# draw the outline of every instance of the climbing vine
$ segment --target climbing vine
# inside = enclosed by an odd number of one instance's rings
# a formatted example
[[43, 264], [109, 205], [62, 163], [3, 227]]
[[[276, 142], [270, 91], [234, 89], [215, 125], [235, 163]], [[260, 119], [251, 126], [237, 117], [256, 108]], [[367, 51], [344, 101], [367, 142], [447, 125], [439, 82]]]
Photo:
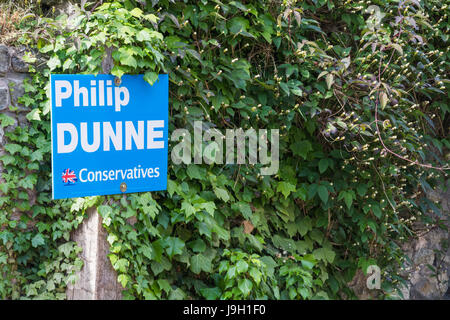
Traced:
[[[355, 297], [348, 285], [357, 271], [375, 263], [384, 271], [378, 298], [395, 298], [403, 281], [398, 272], [405, 260], [400, 245], [414, 234], [412, 223], [417, 219], [444, 228], [439, 206], [426, 198], [424, 193], [442, 181], [448, 171], [449, 85], [448, 4], [441, 1], [340, 1], [322, 0], [300, 1], [139, 1], [125, 0], [91, 4], [73, 14], [50, 18], [36, 15], [21, 21], [22, 36], [18, 41], [30, 49], [24, 58], [30, 65], [31, 78], [27, 81], [21, 103], [30, 110], [27, 124], [17, 124], [15, 119], [0, 113], [0, 121], [8, 141], [1, 159], [4, 169], [0, 191], [0, 272], [7, 276], [0, 279], [0, 298], [64, 298], [66, 284], [76, 281], [75, 272], [81, 268], [80, 250], [68, 236], [85, 218], [87, 208], [96, 206], [108, 233], [109, 256], [127, 299], [330, 299]], [[102, 73], [109, 54], [113, 60], [112, 75], [141, 74], [152, 85], [160, 72], [170, 74], [170, 132], [178, 127], [193, 131], [193, 122], [201, 119], [206, 127], [280, 129], [280, 166], [277, 175], [261, 176], [261, 165], [229, 165], [169, 164], [168, 191], [51, 201], [49, 95], [49, 73]]]

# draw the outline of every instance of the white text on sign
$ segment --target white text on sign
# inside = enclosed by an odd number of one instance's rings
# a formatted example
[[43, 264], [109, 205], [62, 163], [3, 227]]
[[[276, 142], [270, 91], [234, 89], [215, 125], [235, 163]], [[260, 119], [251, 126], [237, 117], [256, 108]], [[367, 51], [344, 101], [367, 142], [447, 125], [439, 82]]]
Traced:
[[[164, 140], [154, 140], [163, 138], [164, 120], [148, 120], [146, 121], [117, 121], [113, 123], [109, 122], [81, 122], [77, 125], [68, 122], [58, 123], [56, 127], [57, 153], [70, 153], [76, 150], [79, 144], [80, 144], [83, 151], [91, 153], [101, 150], [104, 151], [110, 151], [113, 147], [115, 151], [128, 150], [155, 149], [164, 149]], [[80, 87], [78, 80], [71, 81], [61, 80], [56, 80], [54, 85], [55, 91], [55, 107], [63, 107], [63, 100], [69, 99], [73, 97], [73, 107], [87, 106], [94, 107], [114, 106], [115, 112], [120, 112], [122, 107], [126, 107], [130, 100], [129, 90], [124, 86], [120, 86], [112, 87], [112, 80], [90, 80], [90, 88], [84, 87]], [[88, 136], [93, 137], [91, 142], [88, 141]]]
[[[80, 106], [80, 99], [82, 99], [82, 106], [97, 106], [97, 94], [98, 96], [98, 106], [113, 106], [113, 89], [111, 80], [106, 80], [106, 88], [105, 85], [104, 80], [91, 80], [90, 84], [91, 84], [90, 90], [86, 87], [80, 87], [78, 79], [73, 81], [73, 87], [70, 81], [62, 80], [55, 80], [55, 107], [62, 107], [62, 100], [68, 99], [73, 95], [75, 108]], [[114, 87], [115, 111], [120, 112], [122, 106], [126, 106], [129, 102], [129, 92], [127, 88], [122, 86], [123, 87]], [[105, 95], [106, 97], [106, 105], [105, 102]]]

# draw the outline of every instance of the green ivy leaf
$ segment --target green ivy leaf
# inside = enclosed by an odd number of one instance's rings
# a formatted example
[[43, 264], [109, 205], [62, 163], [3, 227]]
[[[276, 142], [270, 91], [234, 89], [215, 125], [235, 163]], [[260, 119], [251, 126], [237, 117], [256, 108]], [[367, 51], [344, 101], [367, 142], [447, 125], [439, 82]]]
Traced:
[[174, 237], [169, 237], [165, 239], [164, 243], [166, 247], [166, 252], [171, 259], [174, 255], [178, 255], [182, 253], [184, 246], [185, 248], [185, 243], [181, 239]]
[[187, 167], [187, 172], [188, 176], [192, 179], [204, 180], [206, 177], [206, 170], [203, 168], [194, 164], [192, 164]]
[[33, 247], [36, 248], [36, 247], [45, 245], [45, 240], [42, 234], [38, 233], [32, 238], [31, 242]]
[[377, 232], [377, 229], [376, 222], [372, 220], [369, 220], [367, 223], [367, 224], [371, 230], [375, 233]]
[[215, 288], [204, 288], [200, 289], [200, 294], [201, 292], [202, 296], [208, 300], [215, 300], [219, 299], [222, 293], [220, 289], [217, 287], [213, 287]]
[[335, 252], [329, 248], [323, 247], [324, 248], [319, 248], [313, 251], [314, 258], [318, 260], [327, 261], [327, 262], [332, 263], [334, 260], [335, 256]]
[[344, 201], [347, 207], [350, 209], [351, 206], [353, 201], [353, 195], [351, 191], [347, 191], [345, 192], [344, 193]]
[[236, 34], [237, 34], [243, 31], [246, 31], [249, 26], [249, 24], [248, 20], [242, 17], [237, 16], [229, 21], [229, 29], [231, 33]]
[[180, 288], [176, 288], [175, 290], [172, 290], [168, 298], [168, 300], [182, 300], [186, 299], [186, 295], [184, 291]]
[[157, 282], [160, 288], [166, 292], [167, 294], [171, 292], [172, 288], [169, 283], [166, 279], [158, 279]]
[[292, 191], [293, 194], [296, 190], [296, 186], [288, 182], [284, 181], [279, 181], [277, 187], [277, 192], [281, 192], [284, 196], [286, 199]]
[[200, 253], [204, 252], [206, 250], [206, 246], [205, 242], [201, 239], [196, 239], [188, 244], [188, 245], [192, 250], [193, 252]]
[[306, 161], [307, 155], [308, 153], [313, 150], [310, 142], [306, 140], [302, 141], [300, 141], [296, 142], [291, 145], [291, 149], [294, 155], [297, 155], [303, 157]]
[[245, 219], [248, 220], [251, 218], [252, 214], [252, 210], [249, 204], [241, 201], [238, 202], [233, 204], [232, 204], [231, 208], [236, 211], [240, 212]]
[[143, 79], [151, 85], [153, 85], [158, 79], [158, 74], [154, 72], [146, 72], [144, 75]]
[[368, 189], [368, 188], [367, 184], [359, 183], [357, 187], [357, 191], [358, 193], [361, 197], [365, 195]]
[[119, 78], [121, 78], [125, 73], [125, 71], [120, 66], [116, 65], [112, 68], [111, 73], [111, 74]]
[[26, 116], [27, 119], [31, 121], [32, 120], [40, 121], [41, 119], [40, 115], [41, 111], [40, 110], [36, 108], [36, 109], [31, 110]]
[[195, 214], [196, 211], [194, 206], [186, 200], [185, 200], [182, 202], [181, 209], [185, 212], [186, 216], [186, 217], [190, 217], [191, 215]]
[[0, 116], [1, 126], [4, 128], [8, 126], [14, 125], [16, 123], [15, 119], [3, 113], [0, 113]]
[[120, 274], [118, 277], [118, 282], [123, 286], [121, 287], [126, 288], [127, 282], [128, 284], [129, 279], [128, 275], [124, 274]]
[[53, 56], [47, 61], [47, 65], [50, 69], [50, 71], [51, 71], [61, 66], [61, 62], [59, 58], [57, 56]]
[[115, 264], [113, 265], [114, 269], [124, 273], [127, 271], [127, 267], [128, 268], [130, 263], [129, 262], [127, 259], [122, 258], [122, 259], [117, 260]]
[[143, 41], [150, 41], [152, 38], [149, 32], [148, 33], [148, 29], [143, 29], [137, 33], [136, 38], [137, 40], [142, 42]]
[[372, 211], [376, 217], [380, 219], [382, 215], [382, 212], [379, 205], [378, 204], [374, 204], [373, 206], [372, 204]]
[[136, 7], [129, 12], [132, 16], [133, 16], [137, 18], [141, 18], [143, 14], [143, 11], [139, 8]]
[[236, 271], [239, 273], [243, 273], [247, 272], [248, 268], [248, 263], [247, 263], [244, 261], [241, 260], [237, 262], [236, 267]]
[[192, 256], [190, 260], [191, 264], [190, 268], [193, 273], [198, 274], [202, 271], [207, 272], [211, 272], [212, 268], [212, 266], [211, 261], [202, 254], [197, 254]]
[[238, 282], [238, 287], [239, 289], [242, 293], [244, 297], [247, 297], [250, 293], [253, 287], [253, 283], [248, 279], [240, 279]]
[[64, 254], [67, 259], [69, 257], [73, 247], [73, 242], [68, 242], [63, 244], [58, 247], [58, 250]]
[[131, 55], [127, 54], [128, 55], [121, 55], [120, 59], [120, 63], [123, 65], [128, 66], [135, 68], [137, 68], [137, 62], [135, 58]]
[[145, 245], [141, 247], [140, 250], [144, 256], [148, 258], [150, 260], [154, 259], [153, 258], [153, 248], [149, 246]]
[[209, 201], [201, 204], [201, 208], [205, 210], [207, 212], [212, 216], [214, 216], [214, 213], [216, 209], [216, 206], [214, 202], [213, 201]]
[[280, 84], [279, 84], [281, 88], [287, 95], [288, 97], [290, 93], [290, 90], [287, 84], [288, 83], [280, 82]]
[[215, 187], [213, 190], [217, 197], [225, 202], [228, 202], [230, 199], [230, 197], [227, 191], [228, 190], [226, 190], [222, 188]]
[[324, 158], [319, 161], [319, 171], [320, 173], [324, 173], [327, 169], [329, 165], [329, 163], [328, 159]]
[[21, 151], [23, 146], [16, 144], [11, 143], [4, 146], [5, 150], [9, 152], [12, 155]]
[[262, 277], [262, 272], [257, 269], [258, 268], [252, 267], [249, 271], [249, 275], [253, 278], [254, 282], [258, 285], [260, 284]]
[[317, 192], [319, 196], [323, 203], [327, 203], [329, 194], [328, 195], [328, 190], [325, 186], [321, 185], [317, 188]]

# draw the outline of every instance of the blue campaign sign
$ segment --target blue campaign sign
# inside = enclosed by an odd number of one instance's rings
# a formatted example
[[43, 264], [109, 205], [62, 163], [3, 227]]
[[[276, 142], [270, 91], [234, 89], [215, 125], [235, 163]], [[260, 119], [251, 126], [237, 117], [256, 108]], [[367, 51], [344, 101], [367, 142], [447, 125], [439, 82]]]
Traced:
[[115, 77], [111, 75], [84, 75], [52, 74], [51, 79], [52, 175], [53, 199], [89, 196], [161, 190], [167, 189], [168, 134], [168, 75], [162, 73], [153, 85], [148, 84], [141, 75], [123, 75], [120, 81], [115, 82]]

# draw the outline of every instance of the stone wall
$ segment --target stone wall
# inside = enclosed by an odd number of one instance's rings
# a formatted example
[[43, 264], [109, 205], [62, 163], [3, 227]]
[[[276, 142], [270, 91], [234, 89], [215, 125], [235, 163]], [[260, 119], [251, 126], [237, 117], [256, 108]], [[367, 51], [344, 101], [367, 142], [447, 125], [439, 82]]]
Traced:
[[[0, 43], [0, 113], [6, 114], [15, 119], [16, 121], [16, 125], [26, 125], [27, 123], [26, 115], [29, 110], [19, 103], [18, 99], [24, 94], [23, 81], [27, 76], [28, 69], [28, 65], [22, 61], [21, 57], [24, 53], [22, 49], [8, 47]], [[0, 126], [0, 156], [4, 154], [3, 146], [5, 142], [4, 139], [4, 129]], [[0, 161], [0, 179], [1, 181], [2, 164]]]
[[[450, 299], [448, 290], [449, 286], [450, 266], [450, 236], [449, 231], [437, 226], [430, 229], [427, 228], [420, 223], [416, 223], [415, 230], [419, 237], [404, 245], [403, 249], [409, 258], [402, 276], [408, 277], [407, 286], [403, 291], [404, 299]], [[443, 218], [446, 223], [446, 227], [450, 228], [450, 180], [447, 180], [447, 186], [443, 186], [435, 191], [428, 194], [428, 198], [436, 203], [441, 204]]]

